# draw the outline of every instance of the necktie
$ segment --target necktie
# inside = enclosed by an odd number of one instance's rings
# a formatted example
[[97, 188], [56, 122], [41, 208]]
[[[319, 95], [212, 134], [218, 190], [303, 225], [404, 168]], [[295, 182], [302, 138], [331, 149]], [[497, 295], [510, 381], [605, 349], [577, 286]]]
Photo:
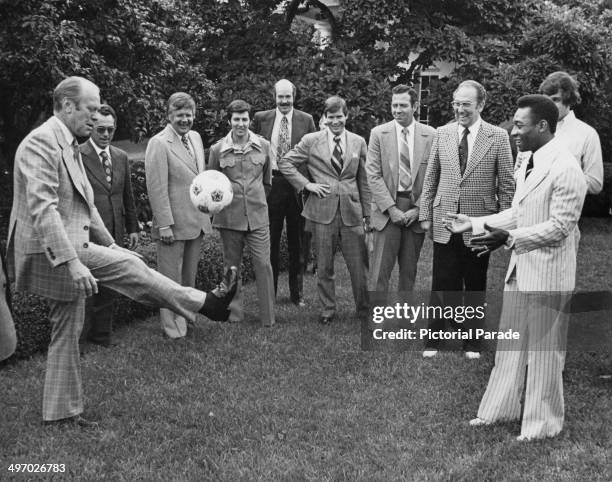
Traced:
[[342, 156], [342, 149], [340, 144], [341, 140], [340, 136], [335, 136], [334, 138], [335, 146], [332, 155], [332, 164], [338, 175], [340, 175], [342, 170], [343, 163]]
[[181, 136], [181, 140], [185, 148], [191, 157], [193, 157], [193, 154], [190, 148], [189, 141], [187, 134]]
[[463, 177], [468, 159], [468, 144], [467, 137], [470, 133], [469, 129], [465, 128], [463, 134], [461, 141], [459, 145], [459, 149], [460, 171]]
[[101, 151], [100, 155], [105, 173], [107, 183], [109, 188], [111, 187], [112, 181], [112, 169], [110, 159], [106, 151]]
[[534, 167], [533, 156], [533, 154], [531, 154], [526, 169], [525, 176], [525, 180], [527, 180], [527, 179]]
[[400, 138], [400, 152], [399, 175], [399, 191], [410, 191], [412, 187], [412, 181], [410, 159], [409, 149], [407, 137], [409, 132], [407, 128], [403, 128], [401, 132], [403, 134]]
[[277, 163], [290, 149], [290, 143], [289, 134], [288, 121], [287, 117], [283, 115], [280, 125], [277, 147], [276, 157]]

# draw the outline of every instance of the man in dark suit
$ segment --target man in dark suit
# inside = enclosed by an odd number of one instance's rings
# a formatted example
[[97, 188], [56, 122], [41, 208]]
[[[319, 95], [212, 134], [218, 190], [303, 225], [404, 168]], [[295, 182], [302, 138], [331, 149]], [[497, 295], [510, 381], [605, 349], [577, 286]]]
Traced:
[[304, 219], [300, 214], [302, 207], [301, 196], [285, 178], [278, 168], [278, 160], [299, 142], [305, 134], [315, 132], [316, 128], [311, 115], [293, 108], [296, 88], [289, 80], [281, 79], [275, 85], [275, 101], [278, 108], [255, 113], [251, 127], [254, 132], [263, 136], [271, 142], [270, 151], [273, 177], [271, 190], [267, 199], [270, 225], [271, 257], [274, 279], [274, 288], [276, 294], [278, 283], [280, 240], [285, 220], [289, 255], [289, 284], [291, 301], [298, 306], [304, 306], [303, 295], [303, 276], [308, 258], [306, 247], [306, 234], [304, 230]]
[[[369, 221], [371, 198], [365, 171], [367, 148], [365, 140], [360, 136], [345, 129], [348, 111], [346, 103], [341, 97], [332, 96], [324, 103], [328, 129], [305, 135], [303, 139], [279, 161], [279, 167], [283, 174], [297, 190], [305, 189], [311, 193], [304, 207], [303, 214], [312, 224], [318, 266], [317, 270], [319, 298], [323, 306], [319, 321], [326, 326], [335, 318], [336, 308], [334, 263], [335, 247], [339, 243], [350, 274], [357, 315], [364, 316], [368, 309], [367, 277], [368, 261], [364, 228], [369, 229]], [[298, 166], [307, 166], [308, 178], [298, 171]]]
[[[438, 128], [433, 143], [423, 186], [419, 219], [423, 228], [428, 231], [433, 225], [433, 235], [432, 304], [437, 305], [483, 305], [486, 287], [489, 253], [478, 257], [470, 248], [471, 234], [452, 234], [444, 228], [442, 221], [447, 212], [466, 214], [470, 216], [480, 216], [497, 213], [509, 207], [514, 194], [513, 162], [508, 133], [504, 130], [485, 122], [480, 116], [486, 102], [486, 91], [481, 84], [473, 80], [466, 80], [460, 84], [453, 94], [453, 106], [456, 122]], [[429, 319], [430, 334], [423, 357], [436, 356], [439, 342], [432, 338], [444, 330], [444, 319]], [[479, 346], [476, 340], [464, 340], [465, 356], [470, 359], [480, 359]], [[463, 299], [463, 291], [470, 292], [469, 299]]]
[[76, 137], [90, 137], [100, 104], [99, 87], [82, 77], [69, 77], [58, 84], [53, 93], [54, 116], [28, 134], [19, 146], [15, 155], [13, 200], [10, 220], [7, 253], [8, 274], [17, 291], [26, 291], [48, 299], [51, 332], [43, 397], [43, 420], [48, 423], [61, 423], [89, 428], [97, 427], [96, 423], [82, 418], [83, 400], [78, 343], [84, 320], [85, 298], [98, 292], [98, 285], [102, 284], [141, 303], [169, 308], [187, 319], [195, 320], [197, 311], [214, 320], [225, 321], [229, 315], [228, 307], [237, 289], [237, 267], [227, 269], [221, 286], [208, 293], [180, 285], [148, 267], [137, 254], [116, 244], [105, 226], [94, 204], [94, 194], [85, 172]]
[[425, 234], [418, 221], [421, 192], [435, 130], [414, 120], [414, 113], [418, 107], [418, 93], [408, 86], [399, 84], [392, 89], [391, 111], [395, 120], [376, 127], [371, 131], [366, 164], [366, 170], [372, 197], [371, 225], [374, 230], [374, 239], [370, 281], [372, 291], [387, 292], [392, 271], [397, 260], [399, 267], [399, 279], [397, 291], [411, 291], [414, 285], [417, 269], [417, 265]]
[[[102, 104], [100, 109], [89, 140], [80, 145], [80, 149], [86, 173], [94, 193], [94, 203], [106, 227], [118, 245], [124, 246], [124, 235], [127, 230], [129, 238], [129, 248], [134, 249], [138, 241], [138, 224], [130, 178], [130, 171], [126, 152], [110, 145], [116, 128], [116, 113], [110, 105]], [[85, 323], [81, 339], [106, 347], [115, 345], [111, 339], [112, 328], [114, 291], [101, 287], [98, 294], [88, 299], [86, 306]]]

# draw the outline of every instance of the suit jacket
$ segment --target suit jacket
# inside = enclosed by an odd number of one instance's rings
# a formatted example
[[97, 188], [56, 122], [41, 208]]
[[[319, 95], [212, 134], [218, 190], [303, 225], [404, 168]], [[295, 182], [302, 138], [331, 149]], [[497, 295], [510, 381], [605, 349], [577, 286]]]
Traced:
[[[458, 146], [457, 123], [452, 123], [437, 129], [433, 143], [426, 173], [421, 198], [421, 207], [419, 219], [433, 221], [433, 238], [435, 242], [448, 243], [451, 233], [443, 227], [442, 220], [448, 212], [465, 214], [469, 216], [481, 216], [495, 213], [508, 208], [511, 204], [515, 186], [513, 175], [513, 163], [508, 134], [505, 130], [482, 121], [463, 175], [460, 172]], [[471, 237], [471, 233], [464, 233], [463, 238], [467, 246]]]
[[214, 216], [213, 227], [246, 231], [269, 226], [268, 209], [266, 198], [271, 188], [271, 167], [268, 141], [252, 132], [249, 132], [250, 144], [245, 153], [235, 153], [232, 146], [231, 133], [212, 146], [209, 153], [208, 169], [218, 170], [226, 175], [232, 184], [233, 194], [232, 203]]
[[7, 259], [10, 278], [16, 280], [16, 290], [26, 291], [55, 300], [71, 301], [79, 295], [64, 263], [72, 259], [86, 257], [90, 241], [107, 247], [115, 241], [106, 228], [94, 204], [94, 195], [81, 162], [75, 162], [73, 148], [60, 126], [60, 120], [53, 116], [43, 124], [28, 134], [17, 149], [14, 167], [14, 193], [9, 228]]
[[163, 130], [150, 139], [145, 154], [145, 162], [146, 182], [149, 199], [153, 215], [153, 220], [151, 233], [153, 239], [159, 239], [159, 228], [168, 226], [172, 228], [175, 240], [188, 240], [197, 238], [203, 230], [206, 234], [212, 232], [209, 215], [201, 212], [193, 204], [190, 199], [189, 188], [196, 175], [204, 171], [204, 150], [200, 135], [194, 131], [189, 131], [188, 136], [194, 151], [195, 158], [188, 153], [181, 140], [169, 123]]
[[118, 245], [123, 245], [125, 232], [129, 233], [138, 232], [139, 230], [131, 183], [131, 179], [127, 153], [120, 149], [110, 146], [110, 151], [112, 170], [112, 181], [110, 190], [106, 181], [106, 177], [102, 163], [91, 142], [87, 141], [80, 146], [83, 163], [94, 194], [94, 202], [107, 228]]
[[17, 343], [15, 327], [11, 311], [11, 300], [8, 280], [6, 274], [6, 267], [3, 254], [0, 252], [0, 341], [0, 361], [10, 357], [15, 351]]
[[[312, 116], [309, 114], [299, 110], [293, 109], [292, 123], [291, 128], [291, 149], [302, 139], [305, 134], [317, 131]], [[254, 132], [262, 136], [270, 142], [277, 112], [277, 109], [266, 110], [255, 113], [251, 127]], [[302, 166], [299, 170], [306, 176], [306, 167]]]
[[517, 172], [517, 188], [511, 207], [503, 212], [473, 220], [474, 232], [482, 232], [484, 223], [494, 227], [508, 230], [513, 241], [511, 258], [506, 278], [507, 282], [515, 271], [519, 291], [571, 291], [575, 288], [576, 255], [579, 238], [578, 222], [587, 190], [587, 185], [580, 167], [573, 156], [558, 140], [554, 139], [539, 149], [534, 156], [534, 168], [525, 182], [525, 173], [528, 162], [524, 162]]
[[[371, 129], [366, 165], [366, 171], [370, 189], [372, 194], [372, 202], [370, 223], [373, 228], [379, 231], [383, 229], [389, 221], [389, 216], [384, 212], [395, 205], [399, 179], [399, 158], [397, 133], [395, 120]], [[415, 122], [413, 158], [411, 162], [412, 178], [413, 182], [412, 191], [412, 201], [416, 206], [420, 206], [422, 188], [435, 130], [427, 125]], [[415, 222], [409, 227], [416, 232], [423, 232], [419, 223]]]
[[305, 218], [318, 223], [327, 224], [331, 223], [339, 208], [344, 225], [353, 226], [362, 224], [363, 218], [370, 215], [371, 194], [367, 181], [365, 169], [365, 162], [367, 149], [365, 140], [356, 134], [346, 131], [347, 141], [346, 151], [343, 157], [343, 168], [339, 176], [332, 166], [327, 129], [305, 135], [299, 143], [278, 162], [279, 168], [284, 176], [299, 192], [311, 181], [298, 171], [298, 166], [306, 164], [310, 179], [314, 182], [330, 185], [330, 192], [324, 199], [314, 195], [309, 196], [302, 213]]

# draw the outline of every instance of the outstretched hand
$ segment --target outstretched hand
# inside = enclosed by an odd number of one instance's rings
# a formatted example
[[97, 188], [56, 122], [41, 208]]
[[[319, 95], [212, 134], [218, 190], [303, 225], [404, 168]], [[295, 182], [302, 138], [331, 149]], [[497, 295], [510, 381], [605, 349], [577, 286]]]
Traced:
[[509, 236], [508, 231], [501, 229], [493, 228], [486, 224], [484, 226], [486, 231], [482, 234], [472, 237], [471, 244], [472, 251], [477, 252], [477, 256], [481, 256], [487, 254], [505, 244]]
[[465, 214], [453, 213], [447, 213], [446, 216], [442, 222], [443, 222], [444, 227], [452, 233], [459, 234], [472, 230], [472, 224], [469, 217]]

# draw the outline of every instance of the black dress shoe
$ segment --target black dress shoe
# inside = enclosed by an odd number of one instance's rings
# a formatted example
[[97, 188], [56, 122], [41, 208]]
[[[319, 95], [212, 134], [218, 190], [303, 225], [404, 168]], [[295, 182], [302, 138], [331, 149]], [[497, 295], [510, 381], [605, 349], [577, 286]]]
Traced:
[[326, 316], [322, 315], [319, 320], [319, 322], [323, 325], [328, 325], [333, 321], [334, 317], [333, 315], [331, 316]]
[[43, 425], [49, 426], [58, 425], [56, 426], [69, 425], [78, 426], [82, 428], [89, 429], [98, 429], [99, 425], [97, 422], [91, 421], [84, 418], [79, 415], [69, 417], [57, 420], [49, 421], [43, 421]]
[[199, 312], [213, 321], [227, 321], [230, 314], [228, 307], [236, 293], [237, 289], [238, 273], [237, 267], [233, 266], [226, 269], [221, 283], [206, 295], [205, 301]]
[[90, 340], [92, 339], [88, 340], [89, 343], [107, 348], [115, 347], [119, 344], [110, 340], [106, 340], [102, 341], [98, 340]]
[[306, 306], [306, 304], [303, 298], [301, 297], [297, 297], [299, 298], [292, 298], [292, 300], [291, 300], [293, 304], [301, 308]]

